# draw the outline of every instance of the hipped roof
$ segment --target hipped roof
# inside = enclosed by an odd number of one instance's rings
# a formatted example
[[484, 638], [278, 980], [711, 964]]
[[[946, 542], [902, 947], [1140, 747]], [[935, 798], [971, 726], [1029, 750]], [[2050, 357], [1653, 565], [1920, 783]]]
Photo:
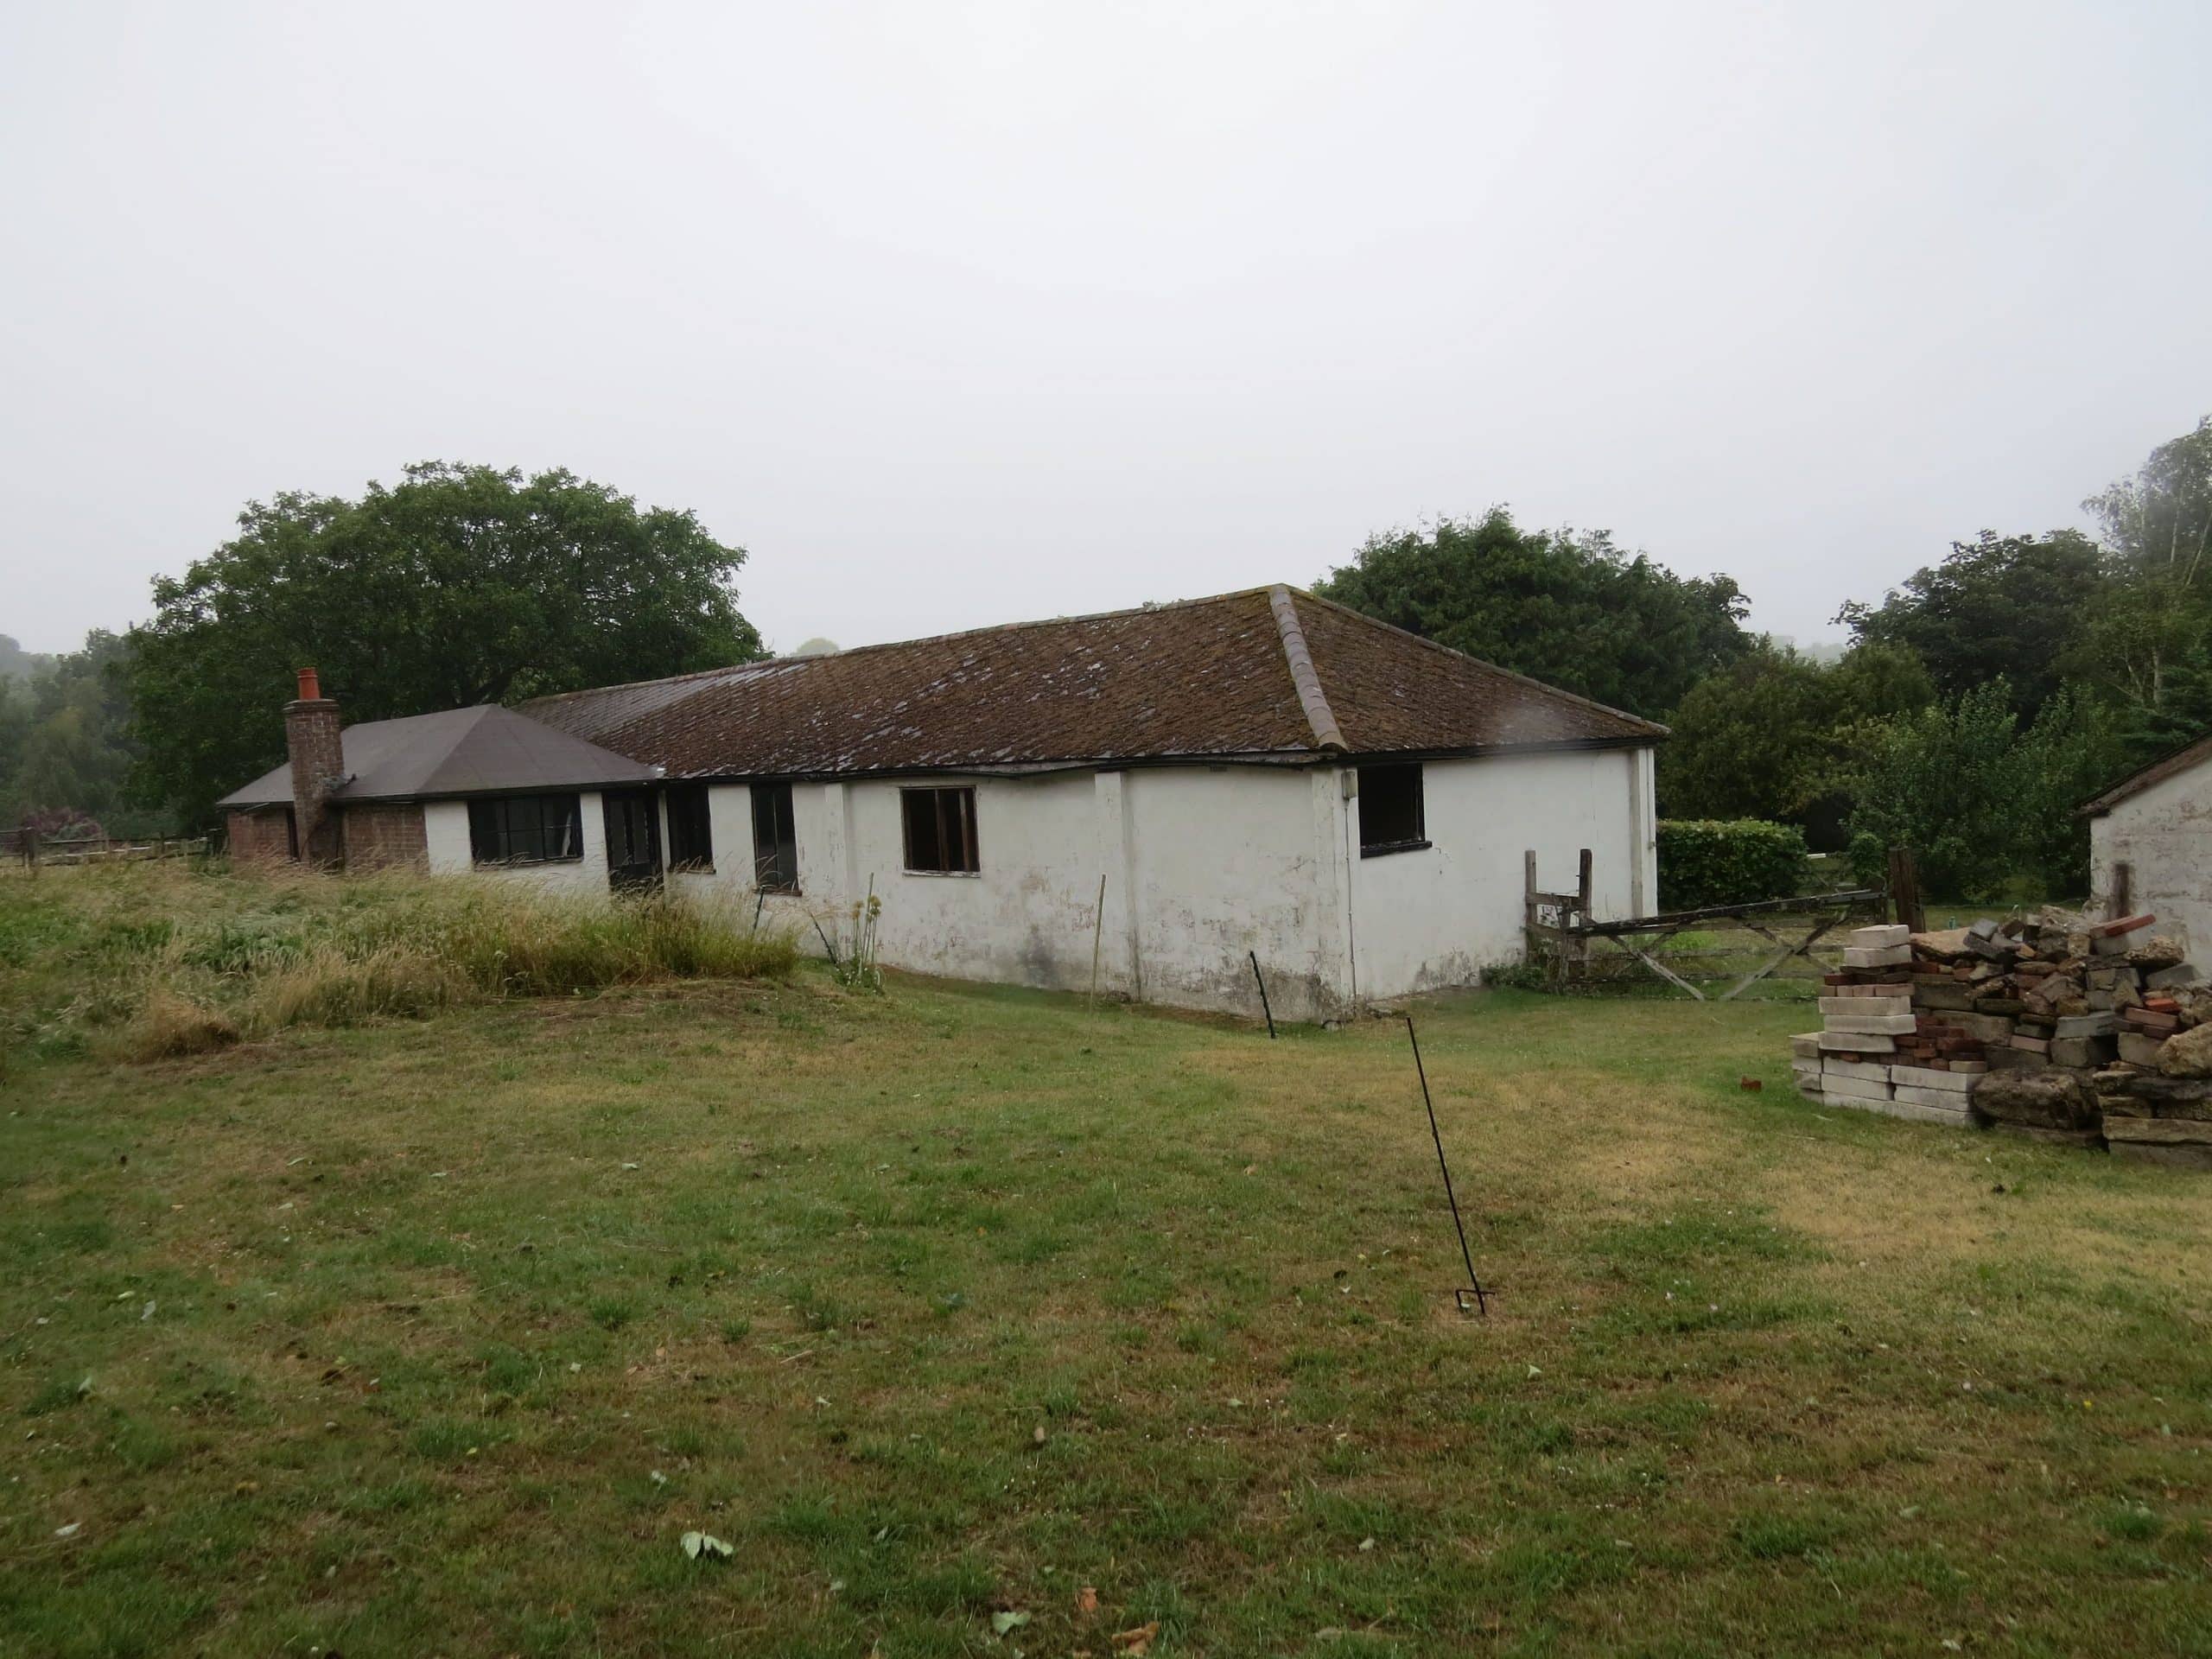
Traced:
[[1305, 592], [1280, 586], [1090, 616], [1013, 625], [541, 698], [521, 705], [529, 716], [576, 737], [659, 766], [669, 777], [823, 776], [1219, 759], [1307, 760], [1327, 755], [1448, 754], [1643, 745], [1665, 736], [1664, 728], [1472, 658]]
[[[346, 780], [330, 792], [331, 800], [409, 799], [552, 788], [597, 788], [653, 781], [658, 769], [498, 705], [482, 706], [354, 725], [340, 733]], [[219, 806], [242, 808], [286, 804], [293, 800], [289, 764], [278, 766], [218, 802]]]

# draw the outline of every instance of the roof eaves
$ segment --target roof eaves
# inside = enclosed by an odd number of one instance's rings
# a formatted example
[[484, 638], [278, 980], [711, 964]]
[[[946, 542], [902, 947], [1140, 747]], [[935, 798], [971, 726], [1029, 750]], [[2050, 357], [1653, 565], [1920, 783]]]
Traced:
[[2212, 756], [2212, 734], [2207, 734], [2154, 760], [2076, 809], [2077, 817], [2100, 817], [2114, 806]]

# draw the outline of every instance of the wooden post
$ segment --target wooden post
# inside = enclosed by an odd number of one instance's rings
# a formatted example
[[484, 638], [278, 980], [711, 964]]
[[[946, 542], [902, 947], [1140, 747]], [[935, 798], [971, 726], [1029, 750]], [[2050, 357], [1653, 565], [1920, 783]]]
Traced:
[[1916, 861], [1910, 848], [1892, 848], [1888, 854], [1888, 887], [1894, 919], [1917, 932], [1926, 931], [1925, 914], [1917, 887]]
[[[1579, 852], [1577, 906], [1573, 923], [1579, 928], [1585, 928], [1592, 918], [1593, 861], [1592, 849], [1583, 848]], [[1578, 981], [1581, 979], [1587, 956], [1588, 940], [1586, 933], [1574, 938], [1569, 956], [1570, 967]]]
[[27, 825], [23, 828], [22, 847], [23, 858], [30, 874], [36, 876], [40, 860], [39, 834], [35, 828]]
[[1537, 856], [1535, 849], [1527, 849], [1524, 854], [1524, 958], [1532, 966], [1539, 965], [1539, 954], [1537, 928], [1538, 912], [1537, 898]]
[[1106, 892], [1107, 876], [1102, 872], [1094, 921], [1094, 944], [1090, 977], [1090, 1006], [1095, 1009], [1098, 978], [1103, 925], [1103, 902]]
[[2113, 866], [2112, 880], [2107, 903], [2107, 918], [2116, 920], [2130, 914], [2132, 899], [2132, 863], [2127, 861], [2118, 861]]

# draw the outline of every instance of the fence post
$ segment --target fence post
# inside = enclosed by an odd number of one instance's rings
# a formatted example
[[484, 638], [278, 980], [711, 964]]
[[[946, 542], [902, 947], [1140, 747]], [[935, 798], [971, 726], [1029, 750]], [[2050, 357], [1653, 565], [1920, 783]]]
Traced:
[[2132, 890], [2132, 863], [2127, 861], [2116, 861], [2113, 867], [2112, 880], [2107, 905], [2107, 918], [2116, 920], [2131, 914]]
[[1909, 848], [1898, 847], [1889, 850], [1887, 872], [1889, 893], [1894, 919], [1907, 925], [1915, 932], [1926, 931], [1925, 915], [1917, 886], [1916, 861]]

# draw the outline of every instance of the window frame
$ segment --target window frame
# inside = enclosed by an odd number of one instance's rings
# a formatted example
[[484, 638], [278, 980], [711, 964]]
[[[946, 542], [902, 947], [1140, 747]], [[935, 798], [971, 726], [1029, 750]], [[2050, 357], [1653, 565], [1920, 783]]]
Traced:
[[[750, 785], [749, 801], [753, 848], [753, 881], [757, 892], [798, 895], [801, 891], [792, 791], [790, 781], [756, 781]], [[761, 831], [763, 803], [767, 806], [770, 833], [769, 849], [764, 853]], [[785, 879], [784, 868], [788, 864], [788, 876]]]
[[[1357, 766], [1357, 794], [1360, 804], [1360, 855], [1363, 859], [1426, 849], [1433, 845], [1427, 834], [1425, 804], [1425, 772], [1421, 761], [1378, 763]], [[1370, 790], [1370, 774], [1411, 774], [1411, 836], [1385, 840], [1371, 839], [1367, 804]]]
[[[582, 862], [584, 857], [581, 791], [542, 791], [468, 798], [467, 802], [472, 867], [485, 869], [529, 868], [549, 864]], [[535, 855], [508, 853], [502, 856], [484, 857], [485, 826], [496, 812], [505, 844], [512, 847], [514, 809], [524, 802], [536, 804], [538, 810], [537, 832], [540, 851]], [[547, 822], [544, 804], [548, 802], [565, 803], [565, 819], [571, 834], [572, 852], [547, 855], [543, 851]]]
[[[680, 782], [664, 786], [666, 834], [665, 868], [671, 873], [711, 874], [715, 872], [711, 803], [709, 786], [706, 783]], [[695, 829], [698, 837], [698, 850], [684, 849], [686, 835]], [[679, 800], [688, 804], [681, 813], [678, 809]]]
[[[976, 877], [981, 874], [975, 785], [904, 785], [899, 790], [903, 873], [912, 875]], [[938, 862], [918, 865], [915, 811], [924, 798], [930, 798], [930, 826], [935, 842]], [[954, 864], [948, 850], [948, 830], [957, 829], [963, 861]]]

